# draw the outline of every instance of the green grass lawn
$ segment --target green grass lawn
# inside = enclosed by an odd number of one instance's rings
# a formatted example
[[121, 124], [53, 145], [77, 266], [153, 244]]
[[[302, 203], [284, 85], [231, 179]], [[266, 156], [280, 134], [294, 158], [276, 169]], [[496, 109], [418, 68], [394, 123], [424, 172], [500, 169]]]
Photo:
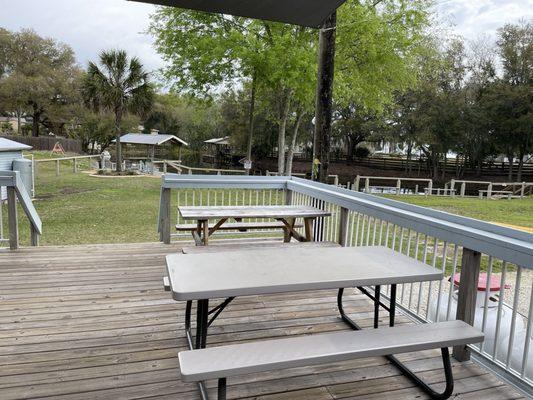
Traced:
[[451, 213], [478, 219], [491, 222], [525, 228], [524, 230], [533, 231], [533, 197], [527, 197], [523, 199], [503, 200], [480, 200], [476, 198], [461, 198], [413, 196], [404, 195], [402, 196], [386, 196], [389, 198], [417, 205], [445, 211]]
[[[73, 174], [71, 162], [63, 162], [61, 166], [61, 173], [59, 177], [55, 177], [55, 163], [41, 164], [36, 182], [36, 199], [34, 204], [42, 219], [44, 232], [40, 242], [44, 245], [65, 245], [95, 243], [108, 243], [158, 241], [156, 228], [160, 188], [160, 179], [147, 177], [98, 178], [82, 173]], [[416, 196], [391, 196], [391, 198], [483, 220], [529, 228], [533, 228], [533, 199], [491, 201], [474, 199], [444, 198]], [[23, 212], [19, 210], [21, 225], [20, 237], [23, 245], [27, 245], [29, 241], [28, 224]], [[50, 158], [49, 154], [38, 153], [39, 158]], [[4, 218], [4, 232], [7, 232], [7, 218]]]

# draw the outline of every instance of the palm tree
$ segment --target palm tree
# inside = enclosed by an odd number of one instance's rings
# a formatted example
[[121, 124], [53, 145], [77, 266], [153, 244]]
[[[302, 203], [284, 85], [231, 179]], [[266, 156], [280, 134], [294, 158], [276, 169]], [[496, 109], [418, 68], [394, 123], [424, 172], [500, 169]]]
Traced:
[[105, 109], [115, 114], [114, 128], [116, 140], [116, 152], [117, 172], [122, 172], [122, 156], [120, 139], [122, 118], [127, 111], [136, 114], [145, 114], [152, 106], [154, 91], [149, 81], [149, 75], [144, 69], [139, 59], [135, 57], [129, 59], [126, 52], [122, 50], [102, 51], [99, 57], [100, 66], [90, 61], [84, 83], [84, 99], [94, 110]]

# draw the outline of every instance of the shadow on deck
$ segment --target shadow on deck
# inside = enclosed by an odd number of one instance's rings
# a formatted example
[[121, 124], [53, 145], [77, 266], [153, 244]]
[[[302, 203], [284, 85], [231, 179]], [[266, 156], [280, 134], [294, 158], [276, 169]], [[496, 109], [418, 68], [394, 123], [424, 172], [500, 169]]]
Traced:
[[[199, 399], [196, 385], [181, 383], [177, 352], [187, 348], [183, 329], [184, 305], [174, 302], [162, 287], [165, 254], [179, 251], [178, 245], [134, 244], [28, 248], [15, 252], [0, 252], [0, 400], [45, 398], [50, 399]], [[229, 379], [228, 399], [312, 399], [320, 400], [343, 399], [423, 399], [427, 397], [384, 359], [380, 357]], [[322, 291], [236, 299], [209, 330], [208, 345], [347, 329], [338, 316], [335, 292]], [[453, 368], [456, 381], [454, 399], [518, 399], [520, 395], [489, 372], [472, 363], [455, 363]], [[444, 382], [439, 350], [402, 355], [398, 357], [430, 383]], [[372, 325], [372, 306], [366, 298], [354, 292], [346, 298], [346, 308], [365, 328]], [[410, 323], [407, 319], [399, 316], [397, 323]], [[209, 382], [212, 391], [217, 382]]]

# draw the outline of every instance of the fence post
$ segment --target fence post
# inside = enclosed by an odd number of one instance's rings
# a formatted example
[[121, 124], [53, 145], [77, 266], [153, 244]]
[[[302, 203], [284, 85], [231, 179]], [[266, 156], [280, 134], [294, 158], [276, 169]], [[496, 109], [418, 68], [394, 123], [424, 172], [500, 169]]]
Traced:
[[360, 181], [360, 177], [361, 176], [357, 175], [354, 182], [354, 187], [352, 188], [353, 190], [358, 192], [359, 191]]
[[348, 230], [349, 220], [349, 210], [341, 206], [340, 210], [338, 240], [338, 242], [341, 246], [346, 247], [347, 245]]
[[16, 193], [14, 187], [7, 187], [8, 216], [9, 240], [11, 250], [15, 250], [19, 248], [19, 240], [18, 223], [17, 214]]
[[73, 159], [73, 172], [76, 173], [77, 173], [77, 159], [75, 156]]
[[433, 182], [434, 181], [430, 180], [428, 182], [428, 194], [431, 196], [433, 192]]
[[170, 244], [170, 233], [171, 225], [170, 221], [171, 217], [171, 188], [162, 188], [161, 192], [160, 215], [160, 240], [166, 244]]
[[167, 165], [167, 161], [165, 160], [164, 159], [163, 166], [163, 171], [165, 175], [167, 172], [167, 167], [168, 169]]
[[520, 197], [523, 198], [525, 194], [526, 184], [526, 182], [522, 182], [522, 184], [520, 192]]
[[[463, 248], [460, 279], [456, 318], [465, 322], [473, 326], [475, 319], [477, 292], [481, 261], [481, 253], [467, 248]], [[453, 356], [459, 361], [466, 361], [470, 359], [470, 350], [465, 346], [455, 346], [453, 349]]]
[[455, 191], [454, 193], [455, 187], [455, 181], [453, 178], [450, 183], [450, 192], [453, 197], [455, 196]]
[[399, 195], [401, 191], [401, 179], [399, 179], [397, 180], [396, 189], [396, 195]]
[[60, 161], [58, 160], [56, 160], [56, 176], [59, 176], [60, 174]]
[[365, 193], [370, 193], [369, 182], [369, 178], [366, 178], [365, 181]]
[[487, 199], [491, 199], [492, 195], [493, 186], [492, 182], [490, 183], [489, 184], [487, 190]]
[[460, 192], [460, 196], [463, 197], [465, 196], [466, 186], [466, 182], [462, 182]]

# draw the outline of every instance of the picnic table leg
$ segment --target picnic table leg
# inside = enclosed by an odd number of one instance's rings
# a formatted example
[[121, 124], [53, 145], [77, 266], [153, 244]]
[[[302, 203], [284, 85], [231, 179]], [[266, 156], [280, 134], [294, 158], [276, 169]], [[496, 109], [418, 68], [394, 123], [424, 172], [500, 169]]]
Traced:
[[374, 305], [374, 329], [377, 329], [379, 326], [379, 318], [380, 298], [381, 288], [380, 284], [375, 286]]
[[[290, 242], [293, 235], [291, 231], [292, 230], [287, 227], [284, 228], [284, 241], [285, 243], [289, 243]], [[290, 218], [286, 220], [287, 225], [294, 229], [295, 222], [295, 218]]]
[[308, 242], [312, 242], [313, 240], [313, 226], [314, 218], [304, 218], [305, 231], [306, 239]]
[[197, 303], [196, 333], [196, 349], [201, 349], [206, 347], [207, 336], [208, 320], [208, 311], [209, 300], [205, 299], [203, 300], [198, 300]]
[[209, 222], [208, 220], [204, 220], [203, 223], [203, 245], [206, 246], [208, 245], [209, 237]]
[[[450, 358], [449, 349], [446, 347], [441, 349], [441, 355], [444, 369], [446, 385], [444, 391], [440, 393], [435, 392], [429, 385], [422, 380], [393, 355], [386, 356], [386, 358], [402, 372], [408, 378], [428, 394], [431, 399], [438, 400], [448, 399], [453, 393], [454, 385], [454, 381]], [[348, 317], [343, 308], [343, 298], [344, 288], [340, 288], [338, 292], [337, 301], [338, 307], [342, 320], [355, 330], [361, 330], [360, 326], [349, 317]], [[389, 309], [392, 327], [394, 324], [394, 314], [396, 306], [396, 285], [391, 285], [391, 300]], [[376, 298], [378, 293], [376, 288], [376, 296], [374, 296], [374, 300], [378, 305], [382, 304]]]

